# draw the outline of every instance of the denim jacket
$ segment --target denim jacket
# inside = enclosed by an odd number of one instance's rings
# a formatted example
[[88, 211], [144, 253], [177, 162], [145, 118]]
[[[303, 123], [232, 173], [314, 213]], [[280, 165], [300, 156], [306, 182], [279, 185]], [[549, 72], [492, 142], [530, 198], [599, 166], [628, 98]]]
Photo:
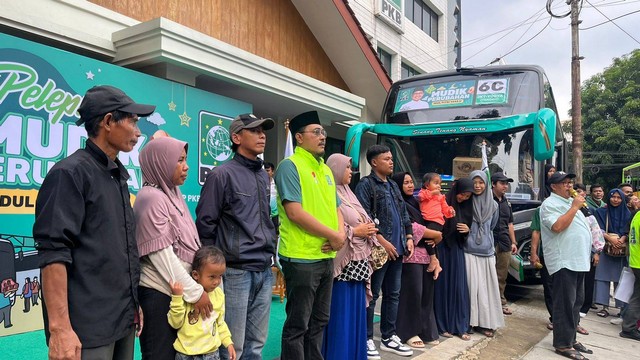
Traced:
[[[402, 237], [404, 250], [407, 251], [406, 244], [406, 235], [412, 234], [412, 225], [407, 212], [406, 205], [402, 198], [400, 191], [397, 185], [394, 181], [388, 181], [391, 189], [391, 193], [388, 192], [385, 182], [382, 180], [372, 171], [370, 175], [361, 179], [356, 187], [355, 193], [362, 206], [372, 219], [376, 217], [379, 221], [378, 228], [381, 235], [386, 239], [390, 241], [392, 236], [392, 227], [391, 223], [392, 219], [391, 207], [394, 201], [401, 217], [403, 232]], [[371, 185], [375, 186], [376, 205], [377, 217], [373, 213], [373, 201], [374, 191]]]

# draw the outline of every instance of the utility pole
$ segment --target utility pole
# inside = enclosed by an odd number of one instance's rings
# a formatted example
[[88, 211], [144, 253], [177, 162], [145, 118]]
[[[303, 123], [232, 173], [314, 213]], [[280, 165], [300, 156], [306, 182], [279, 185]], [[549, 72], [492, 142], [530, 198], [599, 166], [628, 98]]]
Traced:
[[583, 140], [581, 117], [581, 89], [580, 66], [580, 60], [584, 58], [579, 55], [579, 29], [578, 27], [581, 22], [579, 19], [579, 7], [581, 0], [567, 0], [571, 6], [571, 23], [572, 45], [571, 77], [572, 85], [572, 137], [573, 159], [573, 172], [577, 175], [576, 182], [583, 183], [583, 155], [582, 138]]

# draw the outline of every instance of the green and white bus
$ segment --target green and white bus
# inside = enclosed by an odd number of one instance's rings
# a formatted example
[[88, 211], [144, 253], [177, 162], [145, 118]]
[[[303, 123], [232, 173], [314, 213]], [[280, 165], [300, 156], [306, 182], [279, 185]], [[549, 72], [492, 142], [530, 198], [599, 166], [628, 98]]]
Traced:
[[444, 183], [462, 177], [481, 167], [481, 144], [486, 142], [489, 167], [491, 173], [501, 171], [515, 180], [510, 185], [507, 196], [512, 205], [519, 250], [527, 268], [530, 234], [529, 226], [533, 210], [540, 204], [539, 193], [544, 184], [544, 165], [551, 162], [559, 169], [564, 169], [567, 163], [566, 142], [558, 118], [552, 90], [541, 67], [528, 65], [508, 65], [477, 68], [468, 68], [424, 74], [401, 80], [393, 84], [388, 93], [380, 123], [375, 124], [359, 123], [349, 129], [346, 140], [346, 153], [353, 158], [353, 167], [358, 169], [364, 149], [360, 149], [362, 137], [367, 131], [377, 135], [377, 142], [389, 146], [394, 156], [394, 171], [410, 171], [418, 188], [424, 173], [433, 172], [440, 173]]

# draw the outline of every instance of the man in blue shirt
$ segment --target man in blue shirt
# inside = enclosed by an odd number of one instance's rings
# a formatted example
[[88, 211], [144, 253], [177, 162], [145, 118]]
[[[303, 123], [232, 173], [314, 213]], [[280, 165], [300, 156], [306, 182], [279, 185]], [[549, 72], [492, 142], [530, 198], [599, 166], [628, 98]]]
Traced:
[[399, 300], [402, 270], [402, 257], [405, 253], [409, 257], [414, 247], [412, 227], [407, 210], [399, 189], [395, 182], [387, 180], [393, 172], [393, 161], [390, 149], [383, 145], [373, 145], [367, 151], [366, 158], [372, 169], [372, 173], [359, 181], [355, 193], [363, 207], [378, 226], [379, 232], [377, 236], [379, 242], [387, 251], [389, 259], [384, 266], [373, 273], [371, 284], [373, 297], [367, 309], [367, 351], [368, 359], [381, 359], [373, 341], [373, 320], [375, 304], [384, 283], [380, 328], [382, 337], [381, 342], [381, 349], [403, 356], [411, 356], [414, 352], [402, 343], [396, 333], [396, 322]]
[[542, 225], [541, 229], [544, 255], [548, 271], [552, 279], [552, 290], [553, 308], [552, 312], [553, 324], [553, 345], [557, 353], [563, 356], [575, 359], [585, 359], [581, 353], [594, 353], [576, 340], [576, 333], [579, 322], [579, 311], [584, 301], [584, 278], [590, 267], [591, 235], [590, 228], [584, 215], [580, 210], [587, 203], [583, 196], [577, 195], [573, 200], [569, 195], [573, 185], [572, 180], [576, 175], [558, 171], [551, 176], [547, 181], [553, 193], [541, 204], [540, 216]]

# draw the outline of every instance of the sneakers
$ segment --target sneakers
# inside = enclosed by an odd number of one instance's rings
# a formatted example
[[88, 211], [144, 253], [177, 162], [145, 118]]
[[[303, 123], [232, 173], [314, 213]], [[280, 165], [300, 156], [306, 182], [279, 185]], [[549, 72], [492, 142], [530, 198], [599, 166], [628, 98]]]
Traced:
[[380, 355], [373, 340], [368, 338], [367, 343], [367, 359], [370, 360], [377, 360], [381, 359]]
[[413, 350], [412, 350], [401, 342], [400, 338], [396, 335], [392, 335], [389, 339], [382, 339], [380, 349], [385, 351], [392, 352], [398, 355], [403, 356], [413, 356]]
[[616, 317], [610, 320], [610, 322], [611, 324], [616, 325], [621, 325], [623, 323], [623, 319], [620, 317]]
[[580, 319], [581, 318], [583, 318], [587, 316], [587, 313], [579, 312]]
[[635, 340], [640, 341], [640, 332], [637, 330], [635, 329], [630, 332], [622, 331], [619, 334], [621, 337]]

